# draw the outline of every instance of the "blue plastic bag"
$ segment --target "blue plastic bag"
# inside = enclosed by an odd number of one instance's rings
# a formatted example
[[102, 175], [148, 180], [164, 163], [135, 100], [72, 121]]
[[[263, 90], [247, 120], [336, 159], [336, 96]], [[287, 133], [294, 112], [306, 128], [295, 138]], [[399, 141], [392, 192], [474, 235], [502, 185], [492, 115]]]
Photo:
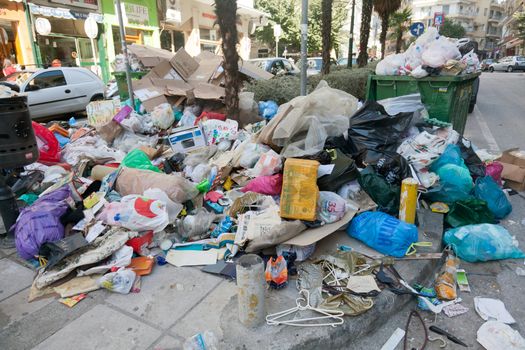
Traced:
[[448, 144], [443, 154], [435, 161], [431, 164], [429, 170], [433, 172], [437, 172], [441, 167], [448, 164], [452, 164], [467, 168], [466, 167], [464, 161], [461, 155], [461, 151], [458, 145]]
[[460, 200], [464, 200], [470, 197], [470, 193], [472, 190], [474, 185], [469, 170], [465, 167], [453, 164], [447, 164], [439, 168], [437, 174], [440, 178], [439, 183], [441, 187], [439, 191], [431, 195], [432, 200], [437, 201], [442, 201], [448, 203], [453, 203]]
[[382, 212], [365, 212], [353, 219], [350, 226], [348, 227], [347, 232], [350, 236], [356, 238], [372, 248], [383, 254], [395, 257], [404, 257], [410, 245], [418, 241], [418, 231], [415, 225], [403, 222], [394, 217]]
[[259, 102], [259, 114], [264, 118], [268, 120], [272, 119], [277, 113], [278, 107], [277, 103], [273, 101], [269, 100], [270, 101], [263, 101]]
[[512, 206], [505, 194], [491, 176], [487, 176], [482, 178], [478, 178], [475, 183], [474, 194], [477, 198], [481, 199], [487, 202], [488, 209], [494, 214], [495, 219], [501, 219], [507, 216], [512, 210]]
[[446, 231], [444, 238], [445, 245], [451, 245], [458, 257], [468, 262], [481, 262], [493, 260], [525, 258], [525, 254], [517, 247], [517, 242], [509, 233], [506, 229], [499, 225], [487, 224], [481, 224], [477, 225], [468, 225]]

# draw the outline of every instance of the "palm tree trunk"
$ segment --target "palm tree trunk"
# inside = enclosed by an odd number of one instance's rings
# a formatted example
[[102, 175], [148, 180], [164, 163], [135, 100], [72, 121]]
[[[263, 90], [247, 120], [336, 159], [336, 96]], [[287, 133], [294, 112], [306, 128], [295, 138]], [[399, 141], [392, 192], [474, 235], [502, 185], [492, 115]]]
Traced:
[[330, 70], [330, 60], [332, 19], [332, 4], [333, 0], [322, 0], [322, 57], [323, 61], [322, 68], [322, 74], [328, 74]]
[[370, 32], [370, 25], [373, 8], [373, 0], [363, 0], [361, 21], [359, 53], [357, 60], [359, 67], [363, 67], [367, 65], [368, 61], [368, 43]]
[[402, 46], [403, 42], [403, 32], [399, 32], [397, 35], [396, 42], [396, 54], [400, 53], [401, 51]]
[[386, 41], [388, 29], [389, 19], [390, 15], [385, 15], [381, 20], [381, 31], [380, 35], [381, 51], [381, 59], [384, 59], [385, 55], [386, 47]]
[[232, 119], [238, 119], [239, 113], [239, 86], [240, 80], [238, 66], [239, 57], [236, 46], [238, 41], [237, 24], [237, 5], [236, 0], [215, 0], [216, 13], [222, 41], [222, 50], [224, 57], [224, 61], [223, 66], [225, 74], [225, 104], [228, 117]]

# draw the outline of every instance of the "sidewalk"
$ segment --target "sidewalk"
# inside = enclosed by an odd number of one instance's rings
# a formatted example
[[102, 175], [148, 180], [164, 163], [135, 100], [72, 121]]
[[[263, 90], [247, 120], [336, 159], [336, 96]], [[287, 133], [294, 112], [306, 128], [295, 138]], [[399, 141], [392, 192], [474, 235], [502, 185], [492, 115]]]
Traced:
[[[239, 323], [237, 313], [236, 287], [234, 283], [190, 267], [178, 268], [170, 265], [156, 266], [152, 274], [143, 278], [141, 293], [121, 295], [102, 290], [93, 292], [71, 309], [61, 304], [54, 297], [27, 304], [28, 289], [32, 281], [33, 271], [21, 265], [14, 251], [0, 251], [3, 257], [0, 261], [0, 280], [13, 282], [2, 287], [0, 293], [0, 348], [13, 350], [26, 349], [69, 349], [73, 343], [76, 349], [181, 349], [185, 339], [197, 333], [211, 330], [220, 341], [220, 348], [247, 349], [317, 349], [321, 347], [346, 348], [350, 341], [377, 328], [410, 301], [409, 297], [400, 297], [386, 291], [374, 298], [375, 306], [363, 315], [353, 318], [345, 316], [345, 323], [339, 327], [318, 327], [262, 326], [254, 330], [248, 330]], [[298, 293], [293, 279], [285, 290], [268, 290], [266, 302], [268, 314], [294, 307]], [[421, 281], [432, 277], [432, 269], [436, 267], [436, 260], [396, 262], [396, 269], [409, 281]], [[327, 253], [336, 249], [338, 244], [349, 245], [366, 253], [378, 254], [349, 237], [342, 231], [336, 233], [320, 242], [316, 254]]]

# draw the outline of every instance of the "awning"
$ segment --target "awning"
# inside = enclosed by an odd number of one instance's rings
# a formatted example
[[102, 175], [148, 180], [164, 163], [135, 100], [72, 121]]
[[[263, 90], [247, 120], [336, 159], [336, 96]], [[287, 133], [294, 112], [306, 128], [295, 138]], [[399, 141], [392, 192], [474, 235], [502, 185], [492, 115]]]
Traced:
[[90, 17], [94, 18], [96, 22], [101, 23], [103, 22], [103, 15], [96, 13], [87, 13], [75, 11], [63, 8], [54, 8], [43, 6], [39, 6], [32, 3], [28, 3], [31, 13], [35, 15], [40, 15], [50, 17], [54, 17], [64, 19], [69, 19], [73, 20], [82, 19], [86, 19]]
[[523, 39], [517, 38], [518, 39], [514, 39], [506, 43], [505, 48], [508, 49], [518, 46], [523, 44]]

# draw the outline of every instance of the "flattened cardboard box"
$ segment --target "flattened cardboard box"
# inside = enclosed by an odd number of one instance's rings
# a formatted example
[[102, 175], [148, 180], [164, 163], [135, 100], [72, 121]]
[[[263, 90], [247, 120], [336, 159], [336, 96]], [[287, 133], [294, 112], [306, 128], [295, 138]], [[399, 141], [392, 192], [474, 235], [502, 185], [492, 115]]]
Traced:
[[160, 63], [165, 61], [169, 61], [173, 58], [174, 54], [172, 52], [165, 50], [152, 47], [145, 45], [133, 44], [127, 47], [138, 59], [142, 64], [145, 68], [154, 67]]
[[524, 155], [519, 157], [520, 148], [515, 148], [504, 151], [502, 155], [498, 160], [503, 165], [502, 178], [506, 180], [506, 184], [511, 188], [517, 191], [525, 191], [525, 152], [520, 152]]
[[199, 63], [182, 48], [180, 48], [176, 53], [174, 57], [170, 61], [170, 63], [177, 72], [183, 79], [187, 81], [193, 73], [195, 73], [199, 67]]

